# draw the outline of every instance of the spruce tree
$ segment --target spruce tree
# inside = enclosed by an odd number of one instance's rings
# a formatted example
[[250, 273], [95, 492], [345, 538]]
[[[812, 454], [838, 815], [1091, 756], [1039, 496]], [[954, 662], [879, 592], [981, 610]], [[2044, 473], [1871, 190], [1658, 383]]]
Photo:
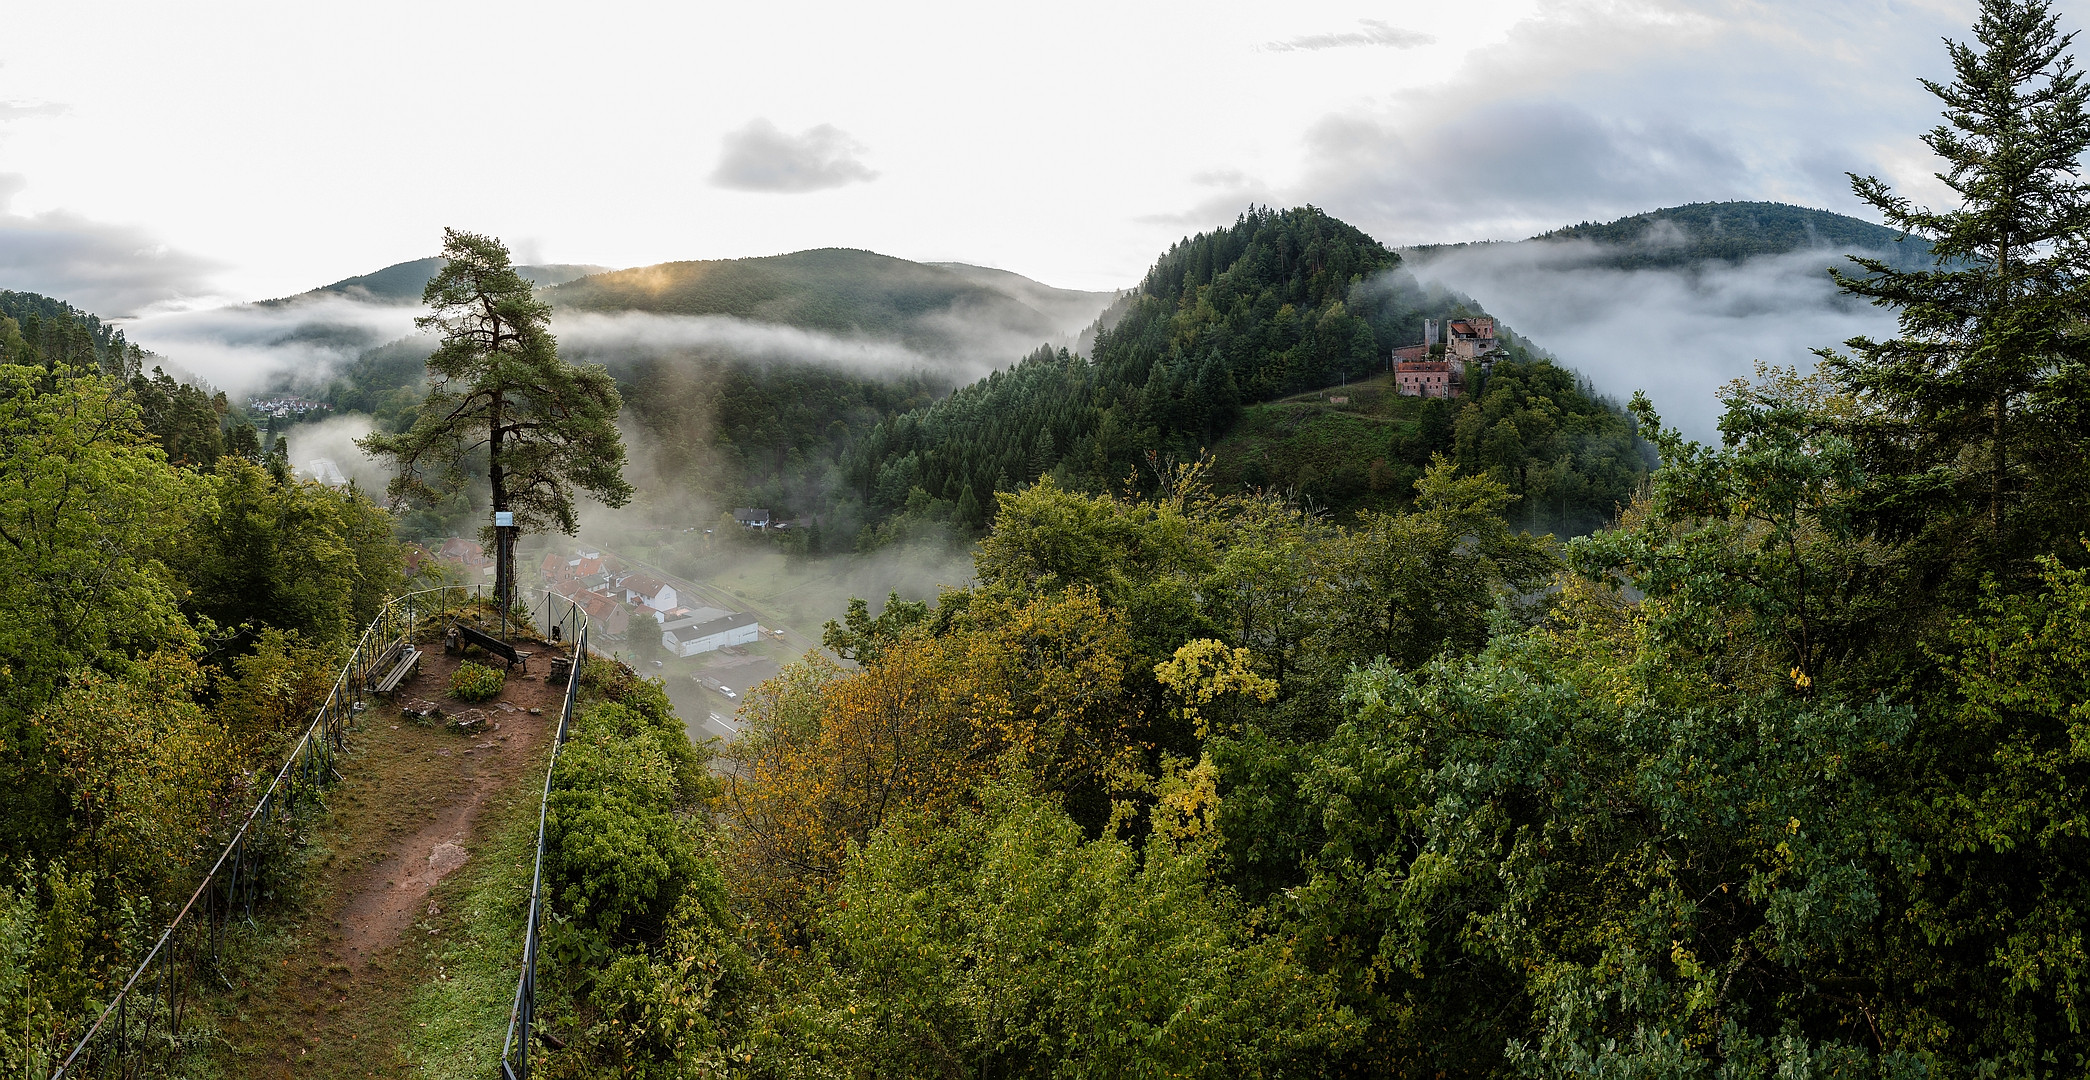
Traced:
[[[492, 237], [446, 229], [442, 254], [446, 262], [423, 291], [431, 314], [416, 319], [416, 326], [439, 334], [439, 344], [427, 362], [432, 387], [410, 429], [397, 435], [374, 434], [358, 442], [367, 452], [395, 460], [399, 470], [388, 490], [395, 502], [433, 503], [465, 482], [465, 460], [485, 449], [493, 512], [511, 512], [518, 531], [554, 527], [571, 536], [577, 529], [574, 491], [584, 491], [611, 507], [625, 505], [633, 491], [621, 474], [626, 454], [615, 424], [622, 401], [611, 375], [599, 365], [574, 366], [560, 359], [549, 325], [550, 307], [535, 298], [531, 283], [514, 270], [507, 247]], [[512, 557], [501, 545], [496, 589], [503, 606], [512, 601]]]
[[2077, 162], [2090, 143], [2090, 97], [2046, 0], [1983, 0], [1973, 44], [1947, 42], [1955, 76], [1951, 84], [1923, 83], [1944, 104], [1943, 119], [1923, 140], [1946, 164], [1938, 176], [1958, 198], [1956, 208], [1921, 209], [1876, 177], [1851, 175], [1855, 191], [1892, 225], [1929, 243], [1934, 266], [1905, 272], [1880, 259], [1858, 259], [1867, 276], [1836, 275], [1842, 289], [1899, 313], [1899, 335], [1889, 340], [1851, 339], [1849, 355], [1825, 352], [1826, 369], [1857, 402], [1849, 428], [1876, 486], [1868, 507], [1884, 534], [1906, 538], [1927, 534], [1959, 564], [2002, 569], [2050, 537], [2084, 528], [2077, 498], [2086, 475], [2085, 361], [2090, 345], [2082, 322], [2090, 204]]

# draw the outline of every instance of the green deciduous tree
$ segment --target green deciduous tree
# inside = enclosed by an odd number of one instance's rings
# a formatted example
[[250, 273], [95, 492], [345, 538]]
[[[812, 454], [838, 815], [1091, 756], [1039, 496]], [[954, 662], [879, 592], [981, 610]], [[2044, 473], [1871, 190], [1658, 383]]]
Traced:
[[224, 628], [272, 626], [294, 631], [313, 642], [330, 646], [350, 640], [374, 615], [386, 596], [397, 593], [403, 585], [400, 548], [391, 535], [392, 517], [353, 489], [341, 490], [281, 478], [243, 458], [228, 455], [209, 478], [217, 496], [207, 512], [198, 514], [186, 541], [183, 575], [191, 590], [186, 607]]
[[761, 1067], [780, 1076], [820, 1062], [845, 1074], [1046, 1077], [1220, 1077], [1281, 1075], [1313, 1054], [1358, 1037], [1357, 1024], [1332, 998], [1327, 979], [1297, 963], [1291, 942], [1254, 933], [1208, 869], [1218, 839], [1182, 816], [1198, 799], [1192, 794], [1155, 813], [1163, 817], [1142, 847], [1111, 838], [1084, 841], [1080, 827], [1057, 808], [1028, 792], [1019, 774], [984, 787], [980, 807], [946, 821], [909, 815], [884, 828], [850, 863], [837, 905], [826, 921], [832, 967], [805, 994], [783, 1001], [766, 1023], [777, 1029]]
[[1490, 613], [1510, 590], [1528, 590], [1542, 583], [1554, 564], [1543, 543], [1511, 530], [1505, 518], [1517, 498], [1490, 475], [1459, 476], [1452, 464], [1440, 455], [1417, 483], [1417, 510], [1407, 514], [1362, 513], [1358, 528], [1346, 536], [1338, 572], [1332, 652], [1354, 662], [1383, 657], [1415, 665], [1443, 651], [1472, 651], [1486, 643]]
[[0, 593], [0, 777], [10, 796], [0, 820], [0, 840], [11, 850], [42, 850], [61, 837], [51, 827], [57, 795], [43, 760], [42, 735], [26, 721], [80, 669], [122, 670], [131, 658], [163, 645], [184, 647], [196, 638], [178, 612], [179, 586], [167, 563], [192, 515], [213, 508], [216, 496], [203, 476], [171, 466], [139, 425], [136, 408], [111, 382], [98, 376], [51, 374], [40, 368], [0, 366], [0, 577], [9, 583]]

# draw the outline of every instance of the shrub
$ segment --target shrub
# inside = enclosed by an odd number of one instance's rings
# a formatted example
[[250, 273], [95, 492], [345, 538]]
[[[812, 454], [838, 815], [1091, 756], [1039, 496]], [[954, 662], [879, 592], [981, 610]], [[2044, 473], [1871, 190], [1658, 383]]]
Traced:
[[458, 699], [470, 702], [486, 701], [496, 697], [501, 693], [505, 682], [505, 671], [467, 661], [460, 664], [451, 679], [451, 693]]

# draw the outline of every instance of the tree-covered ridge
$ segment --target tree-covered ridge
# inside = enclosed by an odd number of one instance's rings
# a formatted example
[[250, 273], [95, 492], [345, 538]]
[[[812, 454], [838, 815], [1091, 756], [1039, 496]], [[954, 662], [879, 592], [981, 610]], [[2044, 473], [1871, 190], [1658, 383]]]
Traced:
[[[355, 299], [387, 303], [408, 304], [417, 302], [428, 284], [443, 268], [447, 261], [441, 255], [394, 264], [366, 274], [351, 276], [292, 297], [260, 302], [265, 305], [285, 305], [326, 294], [333, 294]], [[587, 264], [517, 265], [516, 272], [539, 287], [558, 285], [592, 274], [605, 272], [611, 268]]]
[[[824, 249], [766, 258], [672, 263], [589, 277], [565, 287], [538, 290], [563, 313], [724, 316], [859, 339], [894, 341], [919, 354], [918, 370], [862, 371], [825, 361], [750, 354], [730, 340], [630, 343], [617, 337], [568, 339], [569, 355], [605, 366], [617, 380], [646, 439], [640, 444], [641, 463], [673, 497], [658, 502], [663, 515], [686, 514], [690, 494], [713, 507], [764, 505], [791, 519], [819, 519], [821, 528], [792, 534], [811, 543], [852, 542], [864, 515], [836, 477], [841, 456], [883, 419], [933, 403], [958, 382], [946, 369], [1005, 359], [1038, 341], [1071, 339], [1109, 303], [1110, 294], [1053, 288], [1012, 273], [961, 264], [920, 264], [862, 251]], [[380, 431], [405, 431], [422, 405], [424, 344], [410, 338], [365, 350], [312, 395], [341, 410], [370, 413]], [[332, 292], [381, 298], [426, 281], [441, 259], [405, 263], [330, 286]], [[526, 277], [551, 267], [516, 267]], [[409, 520], [435, 529], [434, 520], [418, 516]]]
[[1577, 240], [1594, 246], [1584, 249], [1568, 249], [1575, 266], [1624, 270], [1685, 269], [1716, 264], [1732, 265], [1754, 258], [1812, 251], [1881, 257], [1901, 268], [1914, 269], [1929, 264], [1930, 246], [1919, 236], [1906, 238], [1896, 230], [1834, 212], [1770, 202], [1692, 203], [1631, 215], [1609, 222], [1585, 222], [1552, 230], [1523, 241], [1429, 244], [1403, 249], [1419, 261], [1468, 249], [1534, 249], [1555, 260], [1561, 256], [1553, 250]]
[[1541, 234], [1529, 242], [1587, 240], [1613, 249], [1606, 262], [1622, 269], [1684, 266], [1709, 261], [1737, 263], [1753, 257], [1817, 249], [1885, 254], [1892, 263], [1913, 265], [1928, 260], [1929, 247], [1921, 238], [1905, 239], [1902, 232], [1838, 213], [1773, 202], [1717, 202], [1664, 208], [1603, 223], [1585, 222]]
[[1381, 362], [1376, 334], [1367, 320], [1349, 311], [1344, 301], [1368, 276], [1398, 264], [1398, 258], [1377, 241], [1309, 206], [1280, 212], [1258, 208], [1228, 226], [1178, 242], [1153, 266], [1112, 327], [1097, 334], [1091, 359], [1045, 348], [928, 408], [881, 424], [852, 454], [849, 478], [875, 511], [925, 510], [941, 501], [962, 528], [977, 528], [991, 494], [1052, 472], [1076, 487], [1113, 483], [1144, 467], [1147, 451], [1192, 455], [1234, 426], [1244, 403], [1370, 371]]
[[995, 313], [1003, 325], [1034, 330], [1040, 341], [1056, 336], [1054, 321], [1003, 292], [945, 269], [856, 249], [826, 248], [758, 258], [674, 262], [598, 274], [546, 290], [545, 297], [557, 308], [584, 311], [636, 311], [681, 315], [722, 315], [842, 334], [877, 335], [921, 345], [944, 344], [940, 335], [920, 319], [963, 306]]
[[[1372, 370], [1382, 359], [1370, 322], [1345, 306], [1354, 289], [1377, 272], [1399, 265], [1399, 257], [1370, 236], [1310, 206], [1279, 211], [1258, 207], [1241, 216], [1235, 224], [1176, 243], [1150, 270], [1117, 325], [1099, 336], [1093, 354], [1107, 384], [1146, 392], [1158, 366], [1175, 389], [1197, 383], [1219, 391], [1228, 382], [1249, 400], [1261, 400]], [[1155, 417], [1166, 428], [1181, 429], [1180, 417]]]
[[99, 373], [110, 376], [127, 394], [145, 431], [154, 437], [165, 454], [176, 463], [209, 468], [230, 446], [259, 462], [264, 450], [254, 429], [233, 418], [234, 409], [223, 393], [173, 378], [155, 365], [148, 374], [141, 368], [156, 355], [126, 340], [123, 331], [63, 301], [31, 293], [0, 291], [0, 363], [45, 369], [53, 375]]
[[1097, 333], [1092, 359], [1045, 348], [925, 409], [883, 422], [855, 448], [847, 464], [850, 483], [874, 513], [946, 519], [967, 530], [983, 524], [992, 497], [1049, 474], [1063, 486], [1091, 491], [1124, 483], [1152, 484], [1161, 459], [1187, 460], [1218, 446], [1215, 476], [1230, 483], [1283, 488], [1319, 505], [1342, 510], [1405, 505], [1430, 455], [1447, 452], [1472, 471], [1494, 470], [1505, 483], [1555, 507], [1545, 522], [1591, 528], [1626, 499], [1646, 467], [1629, 419], [1502, 327], [1505, 350], [1490, 383], [1471, 373], [1467, 403], [1429, 406], [1419, 401], [1386, 400], [1370, 418], [1379, 431], [1347, 433], [1338, 459], [1309, 464], [1320, 452], [1274, 429], [1267, 409], [1250, 417], [1253, 433], [1228, 441], [1250, 406], [1304, 389], [1329, 387], [1385, 371], [1387, 344], [1419, 340], [1422, 318], [1478, 314], [1463, 298], [1424, 290], [1396, 270], [1398, 257], [1375, 240], [1310, 206], [1283, 211], [1255, 209], [1229, 227], [1183, 240], [1164, 255], [1119, 310], [1116, 325]]
[[1492, 476], [1521, 499], [1510, 512], [1511, 520], [1534, 532], [1576, 536], [1608, 524], [1632, 499], [1653, 464], [1651, 450], [1638, 436], [1633, 420], [1571, 372], [1529, 354], [1494, 364], [1488, 373], [1469, 377], [1470, 392], [1460, 400], [1398, 396], [1386, 376], [1343, 387], [1338, 395], [1320, 391], [1247, 407], [1236, 430], [1213, 447], [1213, 484], [1223, 490], [1265, 488], [1282, 491], [1343, 521], [1357, 510], [1389, 511], [1405, 507], [1434, 455], [1445, 454], [1465, 472]]
[[127, 342], [122, 330], [103, 322], [98, 316], [79, 310], [66, 302], [34, 293], [0, 290], [0, 357], [9, 363], [50, 363], [97, 370], [124, 377], [136, 374], [149, 352]]

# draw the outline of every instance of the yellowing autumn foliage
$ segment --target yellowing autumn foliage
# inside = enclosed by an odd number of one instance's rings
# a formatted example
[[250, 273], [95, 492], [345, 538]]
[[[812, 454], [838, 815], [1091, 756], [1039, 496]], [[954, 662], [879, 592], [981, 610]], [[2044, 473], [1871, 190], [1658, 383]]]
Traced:
[[1206, 638], [1191, 641], [1178, 648], [1171, 659], [1155, 666], [1154, 675], [1181, 703], [1178, 707], [1179, 716], [1193, 724], [1200, 740], [1211, 736], [1211, 722], [1205, 712], [1227, 694], [1236, 694], [1265, 703], [1273, 701], [1278, 693], [1278, 682], [1255, 673], [1251, 651], [1244, 647], [1230, 648], [1220, 641]]
[[979, 782], [1015, 762], [1057, 790], [1105, 787], [1128, 743], [1124, 732], [1140, 714], [1122, 692], [1131, 644], [1117, 615], [1103, 607], [1092, 589], [1077, 588], [1026, 603], [979, 601], [947, 634], [896, 641], [868, 666], [850, 672], [831, 662], [811, 657], [755, 689], [743, 714], [748, 726], [728, 754], [735, 766], [726, 796], [732, 824], [736, 885], [781, 927], [800, 918], [804, 900], [829, 888], [851, 849], [897, 811], [941, 814], [968, 797]]

